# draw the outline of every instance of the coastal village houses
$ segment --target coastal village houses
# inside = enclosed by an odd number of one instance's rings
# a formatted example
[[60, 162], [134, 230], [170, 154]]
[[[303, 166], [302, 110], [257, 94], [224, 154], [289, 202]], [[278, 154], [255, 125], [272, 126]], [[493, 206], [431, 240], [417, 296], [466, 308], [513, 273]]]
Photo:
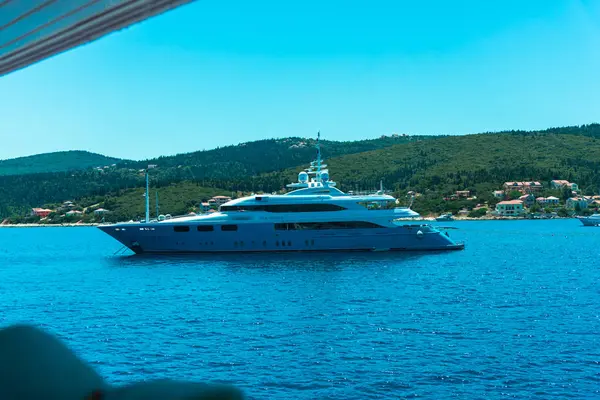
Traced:
[[569, 209], [574, 210], [578, 208], [581, 209], [586, 209], [588, 206], [588, 200], [583, 197], [573, 197], [566, 200], [566, 208]]
[[207, 213], [211, 208], [210, 204], [207, 202], [202, 202], [200, 205], [200, 212], [203, 213]]
[[576, 183], [572, 183], [566, 180], [553, 180], [549, 183], [551, 184], [551, 188], [556, 189], [561, 189], [565, 187], [569, 188], [573, 191], [578, 191], [579, 189], [577, 184]]
[[510, 193], [512, 191], [518, 191], [524, 194], [532, 193], [536, 193], [542, 191], [543, 186], [540, 182], [534, 181], [529, 181], [525, 182], [505, 182], [503, 186], [506, 194]]
[[511, 200], [509, 201], [501, 201], [496, 205], [495, 214], [502, 216], [519, 216], [524, 213], [523, 201], [519, 200]]

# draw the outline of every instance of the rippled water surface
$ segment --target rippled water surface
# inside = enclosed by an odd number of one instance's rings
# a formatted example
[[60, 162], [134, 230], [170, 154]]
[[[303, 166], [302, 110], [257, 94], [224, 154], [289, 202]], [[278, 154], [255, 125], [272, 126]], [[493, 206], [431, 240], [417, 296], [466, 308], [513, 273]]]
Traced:
[[255, 399], [374, 399], [396, 397], [457, 398], [600, 398], [600, 228], [584, 228], [575, 220], [555, 221], [449, 222], [451, 236], [467, 242], [466, 251], [424, 254], [403, 253], [154, 257], [112, 256], [121, 246], [94, 228], [0, 229], [0, 325], [31, 321], [59, 335], [113, 383], [162, 377], [234, 383]]

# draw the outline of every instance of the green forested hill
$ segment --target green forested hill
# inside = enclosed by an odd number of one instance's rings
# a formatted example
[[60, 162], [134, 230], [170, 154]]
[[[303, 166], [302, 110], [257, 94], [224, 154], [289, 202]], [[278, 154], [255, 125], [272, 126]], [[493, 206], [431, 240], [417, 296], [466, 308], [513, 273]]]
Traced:
[[[163, 157], [141, 161], [121, 163], [119, 166], [138, 169], [144, 168], [149, 164], [155, 164], [164, 169], [173, 168], [186, 168], [189, 177], [193, 179], [216, 179], [249, 176], [271, 171], [277, 171], [296, 166], [314, 159], [316, 139], [292, 137], [288, 138], [261, 140], [208, 150]], [[437, 136], [386, 136], [382, 138], [357, 141], [335, 141], [321, 140], [322, 154], [327, 158], [379, 149], [398, 144], [408, 143], [437, 138]]]
[[84, 151], [62, 151], [4, 160], [0, 160], [0, 175], [12, 175], [41, 173], [56, 172], [78, 170], [94, 167], [101, 167], [110, 165], [122, 161], [122, 160]]
[[[230, 184], [230, 180], [242, 181], [260, 173], [280, 170], [311, 161], [315, 157], [314, 139], [288, 138], [282, 139], [263, 140], [211, 150], [158, 158], [139, 162], [127, 161], [119, 162], [116, 166], [100, 171], [90, 168], [77, 171], [0, 176], [0, 217], [27, 212], [30, 207], [88, 196], [104, 195], [126, 189], [144, 186], [144, 178], [138, 171], [150, 164], [157, 164], [158, 168], [150, 170], [153, 184], [162, 187], [173, 183], [186, 181], [197, 182], [203, 186], [233, 189], [235, 185]], [[406, 143], [431, 139], [435, 137], [415, 136], [399, 136], [351, 142], [322, 141], [323, 154], [333, 156], [377, 149], [400, 143]], [[256, 190], [272, 190], [270, 184]]]
[[[597, 192], [600, 182], [600, 124], [578, 127], [556, 128], [540, 132], [512, 132], [430, 138], [423, 140], [396, 138], [378, 139], [380, 142], [324, 142], [324, 152], [332, 177], [343, 191], [376, 188], [382, 179], [385, 187], [401, 194], [409, 190], [414, 190], [424, 194], [419, 211], [439, 210], [441, 198], [455, 190], [466, 189], [473, 191], [480, 198], [485, 199], [505, 181], [520, 180], [538, 180], [546, 183], [552, 179], [566, 179], [578, 183], [583, 190]], [[151, 170], [152, 185], [161, 188], [176, 184], [198, 186], [205, 192], [233, 191], [252, 192], [281, 190], [291, 180], [295, 180], [297, 172], [313, 159], [315, 154], [310, 140], [295, 138], [255, 142], [218, 150], [223, 153], [184, 155], [152, 160], [159, 167]], [[0, 216], [21, 213], [28, 207], [77, 198], [117, 199], [143, 185], [143, 176], [138, 169], [149, 162], [135, 163], [125, 162], [102, 173], [91, 170], [72, 172], [10, 176], [0, 177]], [[172, 213], [183, 209], [182, 203], [164, 199], [162, 211]], [[194, 199], [184, 199], [184, 208], [200, 200], [199, 195], [193, 194]], [[125, 215], [128, 207], [129, 201], [119, 206]], [[294, 163], [287, 162], [287, 155]], [[200, 160], [206, 164], [194, 164]], [[188, 196], [184, 190], [180, 196]]]
[[[345, 190], [377, 188], [381, 179], [387, 188], [400, 190], [407, 189], [426, 191], [447, 192], [461, 188], [476, 190], [478, 185], [497, 186], [508, 180], [549, 180], [559, 178], [577, 181], [582, 186], [596, 184], [600, 179], [599, 171], [600, 161], [600, 138], [581, 135], [545, 133], [499, 133], [446, 137], [433, 140], [396, 145], [377, 150], [327, 159], [331, 175]], [[251, 191], [253, 187], [281, 188], [287, 182], [295, 177], [302, 165], [296, 168], [261, 175], [240, 181], [232, 180], [225, 185]]]
[[335, 175], [341, 183], [351, 185], [357, 182], [366, 185], [372, 185], [383, 178], [386, 186], [426, 191], [447, 192], [461, 188], [476, 190], [478, 185], [493, 185], [497, 187], [506, 181], [517, 180], [531, 180], [548, 181], [552, 179], [565, 179], [580, 183], [581, 187], [598, 183], [600, 179], [599, 171], [600, 163], [600, 139], [583, 136], [556, 134], [481, 134], [456, 137], [450, 137], [424, 143], [415, 143], [331, 159], [330, 164], [335, 171]]
[[[414, 205], [416, 210], [423, 213], [448, 211], [449, 204], [443, 201], [443, 197], [457, 190], [470, 190], [479, 197], [480, 201], [491, 200], [493, 190], [500, 189], [505, 181], [520, 180], [538, 180], [547, 185], [551, 179], [566, 179], [578, 183], [582, 189], [597, 192], [600, 185], [600, 139], [581, 135], [557, 134], [484, 134], [441, 138], [436, 140], [402, 144], [372, 151], [332, 158], [327, 161], [332, 177], [343, 191], [362, 189], [376, 189], [382, 179], [386, 188], [395, 190], [399, 196], [411, 189], [423, 194]], [[295, 180], [298, 172], [306, 165], [248, 178], [205, 182], [209, 184], [248, 192], [262, 189], [268, 191], [281, 189], [288, 183]], [[138, 213], [143, 204], [138, 201]], [[460, 206], [459, 202], [450, 206]]]
[[[600, 185], [600, 138], [584, 135], [541, 133], [505, 133], [501, 134], [483, 134], [441, 138], [433, 141], [397, 145], [378, 150], [328, 159], [332, 177], [343, 191], [362, 189], [376, 189], [381, 179], [387, 189], [392, 189], [400, 196], [410, 190], [425, 194], [415, 202], [415, 209], [422, 213], [448, 211], [449, 204], [442, 199], [457, 190], [468, 190], [477, 195], [481, 202], [492, 199], [492, 190], [501, 189], [504, 182], [518, 180], [534, 180], [543, 182], [547, 188], [551, 179], [564, 179], [578, 183], [581, 189], [589, 194], [598, 192]], [[279, 187], [295, 178], [300, 167], [280, 172], [264, 174], [249, 181], [244, 185], [237, 184], [237, 189], [246, 190], [250, 187], [265, 186], [270, 182], [275, 182]]]

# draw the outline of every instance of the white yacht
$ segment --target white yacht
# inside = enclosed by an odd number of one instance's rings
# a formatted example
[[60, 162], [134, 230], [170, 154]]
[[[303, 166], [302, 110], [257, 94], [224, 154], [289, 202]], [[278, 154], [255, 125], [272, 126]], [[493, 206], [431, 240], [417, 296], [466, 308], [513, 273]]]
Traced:
[[407, 207], [398, 207], [395, 198], [380, 191], [369, 195], [349, 195], [336, 188], [336, 183], [330, 180], [327, 166], [322, 162], [319, 143], [317, 138], [317, 159], [305, 170], [299, 173], [298, 182], [287, 185], [291, 191], [281, 195], [258, 194], [233, 200], [222, 205], [216, 213], [152, 221], [148, 217], [148, 201], [146, 200], [146, 221], [141, 223], [120, 223], [99, 228], [136, 253], [284, 252], [335, 251], [400, 251], [459, 250], [464, 248], [464, 244], [455, 242], [448, 236], [430, 225], [398, 221], [398, 219], [416, 218], [420, 215]]
[[446, 213], [441, 215], [436, 218], [436, 221], [441, 222], [445, 222], [454, 221], [454, 217], [453, 217], [452, 213]]
[[593, 215], [586, 217], [577, 217], [584, 226], [600, 226], [600, 214], [593, 214]]

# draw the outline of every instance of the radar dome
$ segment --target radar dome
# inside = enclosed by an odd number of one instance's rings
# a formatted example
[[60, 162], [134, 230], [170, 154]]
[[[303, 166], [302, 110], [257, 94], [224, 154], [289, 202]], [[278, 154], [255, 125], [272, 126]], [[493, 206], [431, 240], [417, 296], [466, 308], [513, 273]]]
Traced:
[[329, 176], [328, 172], [322, 172], [321, 175], [321, 180], [325, 182], [329, 180]]
[[306, 183], [308, 180], [308, 175], [307, 173], [303, 171], [304, 172], [300, 172], [298, 176], [298, 181], [302, 183]]

